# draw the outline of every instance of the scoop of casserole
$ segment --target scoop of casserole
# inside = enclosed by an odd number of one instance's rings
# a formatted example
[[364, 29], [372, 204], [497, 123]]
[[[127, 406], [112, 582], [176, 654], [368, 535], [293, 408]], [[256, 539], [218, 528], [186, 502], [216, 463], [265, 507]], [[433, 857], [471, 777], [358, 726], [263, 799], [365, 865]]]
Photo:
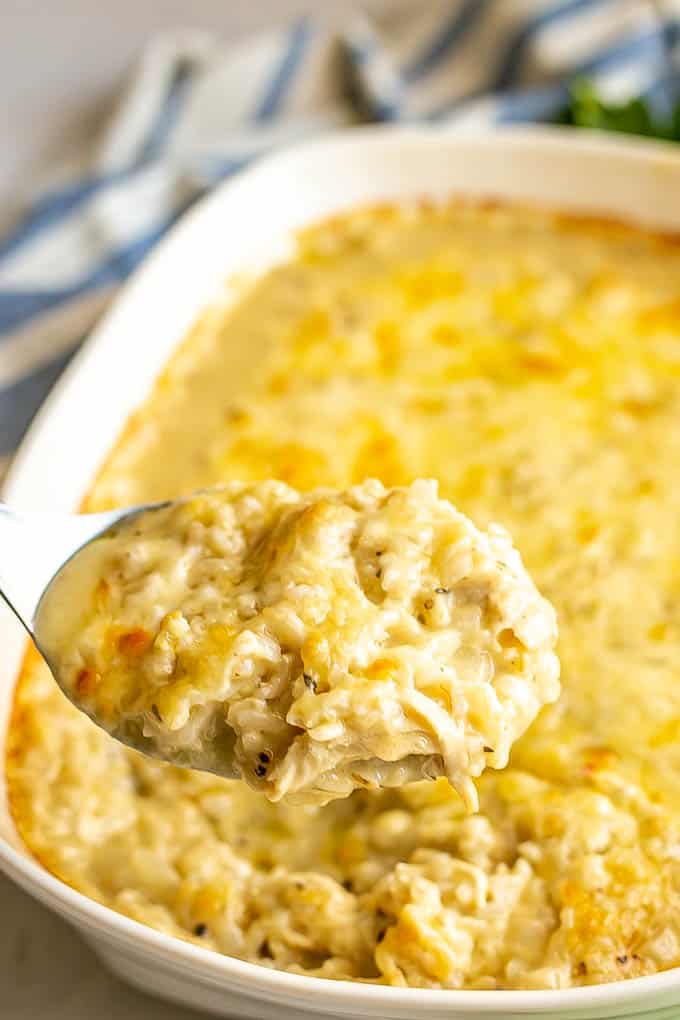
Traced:
[[559, 690], [555, 613], [533, 584], [507, 532], [495, 525], [483, 533], [438, 494], [436, 482], [419, 480], [408, 487], [389, 489], [374, 479], [346, 490], [318, 490], [302, 494], [280, 482], [233, 483], [127, 519], [74, 557], [49, 591], [38, 627], [61, 684], [73, 701], [115, 736], [165, 760], [240, 777], [270, 797], [327, 802], [360, 787], [394, 786], [445, 774], [472, 811], [478, 806], [474, 780], [486, 766], [504, 767], [513, 743]]

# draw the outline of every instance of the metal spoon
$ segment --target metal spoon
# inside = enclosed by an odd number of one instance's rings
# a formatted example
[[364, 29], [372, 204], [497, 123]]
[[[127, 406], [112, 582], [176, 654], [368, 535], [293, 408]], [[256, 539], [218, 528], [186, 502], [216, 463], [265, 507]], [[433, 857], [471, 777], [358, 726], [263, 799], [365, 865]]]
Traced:
[[[65, 577], [67, 590], [70, 596], [67, 565], [94, 544], [113, 536], [118, 526], [141, 514], [170, 507], [172, 500], [95, 514], [74, 514], [15, 511], [0, 501], [0, 595], [25, 629], [43, 658], [59, 687], [71, 703], [117, 740], [132, 749], [181, 767], [211, 772], [226, 778], [244, 778], [235, 760], [236, 733], [226, 724], [206, 741], [180, 746], [158, 734], [150, 737], [135, 719], [121, 720], [113, 726], [106, 724], [79, 701], [72, 687], [64, 682], [59, 665], [58, 650], [45, 623], [45, 617], [54, 619], [54, 607], [67, 606], [60, 584]], [[442, 764], [440, 755], [408, 755], [385, 772], [384, 786], [401, 785], [407, 771], [411, 778], [431, 778], [440, 773]], [[363, 767], [375, 768], [375, 759], [369, 758], [364, 762], [354, 763], [355, 772], [361, 773]], [[99, 550], [91, 548], [96, 559]]]
[[[71, 703], [101, 727], [102, 722], [74, 697], [74, 691], [62, 682], [55, 649], [51, 649], [48, 637], [41, 625], [41, 608], [53, 590], [56, 598], [62, 598], [57, 588], [64, 568], [77, 555], [98, 540], [105, 539], [116, 526], [140, 514], [169, 507], [173, 501], [166, 501], [95, 514], [74, 514], [15, 511], [0, 501], [0, 595], [25, 629], [45, 661], [59, 687]], [[178, 766], [212, 772], [226, 778], [243, 778], [234, 758], [235, 733], [227, 726], [211, 740], [187, 747], [168, 746], [144, 734], [141, 727], [128, 721], [106, 730], [116, 739], [132, 749]], [[422, 777], [427, 777], [431, 757], [408, 756], [401, 764], [422, 772]], [[395, 785], [393, 777], [387, 785]], [[362, 771], [360, 762], [355, 769]]]
[[[143, 512], [168, 507], [168, 501], [94, 514], [65, 514], [15, 511], [0, 502], [0, 595], [26, 630], [50, 669], [58, 685], [73, 704], [82, 711], [84, 707], [73, 698], [73, 693], [61, 682], [60, 675], [40, 628], [40, 607], [65, 565], [92, 542], [105, 536], [112, 527]], [[232, 741], [226, 738], [219, 744], [170, 754], [163, 752], [137, 728], [126, 727], [111, 731], [114, 737], [134, 749], [181, 765], [215, 772], [221, 775], [237, 775], [231, 757]]]
[[50, 585], [65, 564], [79, 551], [121, 521], [147, 510], [160, 508], [169, 504], [159, 503], [93, 514], [74, 514], [15, 511], [0, 502], [0, 594], [46, 659], [36, 628], [39, 604]]

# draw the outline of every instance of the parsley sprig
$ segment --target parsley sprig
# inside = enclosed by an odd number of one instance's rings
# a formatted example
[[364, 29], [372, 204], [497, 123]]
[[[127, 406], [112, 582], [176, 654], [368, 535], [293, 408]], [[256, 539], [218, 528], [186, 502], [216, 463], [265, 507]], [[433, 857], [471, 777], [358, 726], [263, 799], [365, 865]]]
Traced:
[[640, 135], [674, 141], [680, 141], [680, 102], [676, 103], [670, 114], [665, 117], [656, 115], [644, 99], [636, 98], [621, 104], [608, 103], [599, 98], [595, 89], [590, 82], [581, 81], [572, 86], [569, 104], [561, 113], [558, 118], [559, 123], [580, 127]]

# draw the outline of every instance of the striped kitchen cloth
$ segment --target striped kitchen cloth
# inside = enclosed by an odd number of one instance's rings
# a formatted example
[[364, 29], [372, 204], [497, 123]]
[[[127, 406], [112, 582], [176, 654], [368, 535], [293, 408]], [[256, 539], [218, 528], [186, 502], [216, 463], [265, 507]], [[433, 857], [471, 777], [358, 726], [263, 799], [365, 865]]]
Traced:
[[229, 47], [207, 34], [183, 31], [162, 36], [147, 48], [100, 142], [34, 194], [22, 218], [0, 243], [0, 470], [7, 461], [43, 397], [116, 290], [177, 216], [202, 193], [266, 152], [316, 132], [359, 122], [426, 122], [457, 128], [549, 119], [565, 104], [570, 81], [587, 74], [611, 100], [643, 93], [662, 102], [675, 90], [674, 51], [680, 39], [679, 0], [432, 0], [390, 7], [379, 19], [353, 15], [341, 30], [332, 31], [308, 18], [244, 44]]

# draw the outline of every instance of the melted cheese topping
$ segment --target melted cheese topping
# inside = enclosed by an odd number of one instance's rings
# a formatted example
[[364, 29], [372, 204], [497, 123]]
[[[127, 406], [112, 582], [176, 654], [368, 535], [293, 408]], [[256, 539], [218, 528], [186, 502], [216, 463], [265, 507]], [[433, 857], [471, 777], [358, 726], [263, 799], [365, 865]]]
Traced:
[[58, 574], [41, 603], [35, 632], [63, 690], [102, 727], [131, 746], [170, 762], [239, 777], [272, 798], [324, 803], [365, 787], [400, 786], [410, 781], [446, 775], [472, 811], [479, 807], [474, 781], [488, 764], [504, 767], [513, 742], [559, 690], [555, 616], [551, 606], [538, 594], [507, 534], [496, 525], [484, 534], [437, 494], [436, 482], [421, 481], [389, 491], [376, 479], [345, 490], [316, 490], [304, 496], [281, 482], [236, 483], [128, 517], [76, 554]]
[[90, 509], [171, 497], [219, 482], [277, 477], [300, 489], [350, 485], [375, 476], [390, 486], [436, 476], [443, 495], [484, 528], [493, 519], [509, 529], [531, 574], [558, 611], [563, 691], [557, 704], [545, 710], [512, 752], [509, 768], [479, 779], [480, 814], [468, 816], [445, 780], [385, 792], [362, 791], [322, 808], [275, 806], [238, 783], [154, 763], [121, 748], [67, 703], [43, 668], [31, 660], [20, 685], [10, 740], [9, 776], [14, 813], [23, 836], [47, 867], [90, 895], [144, 922], [218, 951], [303, 973], [433, 987], [544, 988], [622, 979], [680, 965], [680, 569], [680, 247], [633, 229], [520, 210], [455, 206], [358, 211], [303, 236], [298, 257], [261, 278], [234, 310], [216, 306], [204, 315], [121, 440], [92, 491]]

